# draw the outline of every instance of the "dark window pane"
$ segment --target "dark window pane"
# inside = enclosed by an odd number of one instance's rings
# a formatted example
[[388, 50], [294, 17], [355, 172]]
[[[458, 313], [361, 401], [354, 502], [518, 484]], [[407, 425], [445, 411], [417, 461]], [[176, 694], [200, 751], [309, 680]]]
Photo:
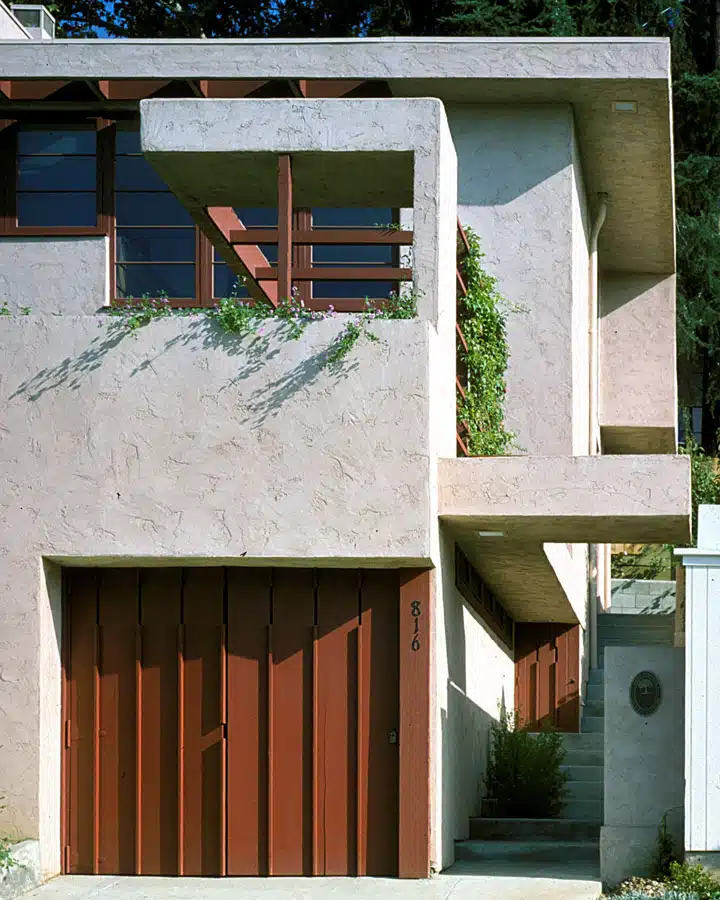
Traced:
[[[259, 245], [260, 250], [264, 254], [270, 265], [275, 265], [277, 262], [278, 254], [277, 245], [266, 245]], [[216, 250], [214, 252], [214, 262], [222, 262], [223, 260]]]
[[94, 156], [81, 156], [47, 157], [36, 156], [34, 157], [20, 157], [18, 163], [18, 190], [62, 190], [95, 191], [97, 178], [96, 160]]
[[96, 150], [96, 132], [91, 129], [33, 129], [21, 128], [18, 135], [18, 151], [19, 155], [34, 154], [60, 154], [64, 155], [77, 154], [95, 155]]
[[148, 193], [134, 192], [130, 193], [118, 192], [116, 196], [116, 212], [118, 225], [194, 225], [192, 219], [187, 211], [171, 193]]
[[314, 227], [371, 227], [386, 226], [393, 223], [393, 210], [389, 208], [366, 208], [359, 207], [355, 208], [312, 208], [313, 223]]
[[120, 190], [168, 190], [167, 184], [162, 180], [152, 167], [143, 157], [129, 156], [118, 156], [116, 162], [116, 188]]
[[364, 298], [377, 299], [386, 298], [395, 287], [392, 282], [378, 281], [314, 281], [313, 286], [313, 297], [320, 299], [347, 298]]
[[128, 265], [118, 264], [116, 268], [116, 295], [121, 298], [133, 297], [139, 298], [146, 294], [155, 297], [163, 293], [171, 298], [182, 299], [195, 299], [195, 265], [172, 265], [142, 264]]
[[236, 214], [243, 224], [247, 227], [276, 227], [278, 222], [277, 215], [277, 208], [233, 208]]
[[18, 192], [17, 197], [18, 225], [23, 226], [89, 226], [94, 227], [97, 223], [96, 200], [95, 193], [41, 193], [27, 194]]
[[118, 228], [117, 233], [117, 261], [144, 262], [195, 262], [195, 232], [193, 228], [181, 229], [144, 229], [140, 228], [126, 229]]
[[120, 154], [141, 153], [140, 131], [136, 129], [122, 129], [118, 128], [116, 132], [116, 154]]
[[232, 297], [245, 298], [249, 296], [247, 289], [242, 282], [238, 282], [238, 278], [225, 263], [214, 264], [214, 277], [213, 296], [216, 298], [225, 298]]
[[313, 247], [313, 263], [318, 264], [347, 265], [367, 264], [378, 265], [393, 265], [393, 248], [389, 246], [375, 245], [360, 245], [342, 246], [318, 245]]

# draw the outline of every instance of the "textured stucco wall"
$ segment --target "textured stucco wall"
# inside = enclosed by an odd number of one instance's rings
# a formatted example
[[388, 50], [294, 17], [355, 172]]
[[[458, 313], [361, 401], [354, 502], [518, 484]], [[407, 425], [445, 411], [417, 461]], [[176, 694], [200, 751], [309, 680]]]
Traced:
[[572, 356], [573, 428], [572, 451], [575, 455], [588, 453], [589, 444], [589, 237], [591, 225], [581, 158], [575, 132], [572, 147], [573, 160], [572, 183]]
[[439, 463], [440, 491], [440, 515], [450, 522], [478, 530], [502, 530], [508, 538], [547, 541], [615, 541], [656, 543], [688, 540], [690, 528], [690, 462], [687, 456], [647, 455], [643, 456], [509, 457], [441, 459]]
[[676, 334], [675, 321], [675, 278], [635, 273], [607, 273], [601, 278], [600, 337], [600, 418], [604, 452], [629, 453], [675, 452], [677, 425]]
[[454, 541], [444, 528], [441, 543], [442, 577], [437, 579], [439, 586], [435, 625], [434, 674], [435, 690], [432, 785], [433, 805], [431, 862], [438, 871], [454, 862], [454, 841], [468, 838], [469, 817], [480, 813], [491, 721], [497, 720], [501, 702], [512, 708], [514, 701], [514, 663], [511, 655], [467, 605], [454, 586]]
[[[572, 112], [570, 105], [501, 106], [485, 107], [466, 105], [448, 108], [448, 118], [459, 159], [459, 215], [463, 223], [472, 227], [479, 235], [489, 269], [498, 279], [499, 290], [515, 308], [508, 317], [508, 340], [511, 354], [507, 379], [506, 419], [508, 428], [516, 434], [520, 453], [551, 455], [572, 454], [579, 439], [575, 433], [573, 411], [583, 384], [572, 346], [581, 318], [582, 284], [574, 285], [582, 251], [574, 258], [573, 244], [582, 236], [582, 177], [574, 168], [576, 153]], [[574, 388], [574, 368], [578, 369], [579, 384]]]
[[236, 560], [246, 551], [245, 563], [316, 560], [338, 565], [362, 562], [389, 565], [429, 561], [434, 543], [430, 467], [429, 359], [431, 326], [418, 320], [375, 324], [380, 343], [361, 341], [342, 376], [322, 369], [322, 357], [342, 323], [314, 323], [299, 342], [282, 338], [280, 325], [255, 340], [224, 337], [204, 319], [167, 319], [120, 340], [100, 317], [40, 316], [0, 317], [0, 337], [5, 363], [0, 381], [2, 484], [0, 488], [0, 734], [0, 768], [7, 805], [1, 819], [21, 837], [43, 837], [43, 866], [57, 870], [59, 777], [59, 611], [56, 566], [43, 570], [42, 558], [86, 560]]
[[11, 311], [16, 312], [23, 307], [29, 308], [33, 314], [58, 315], [90, 315], [108, 303], [109, 286], [108, 238], [104, 237], [62, 238], [33, 237], [0, 238], [0, 300], [6, 300]]
[[[684, 787], [684, 653], [681, 649], [659, 646], [611, 647], [605, 649], [604, 825], [601, 831], [601, 872], [603, 881], [613, 885], [633, 875], [651, 874], [657, 850], [657, 832], [663, 815], [668, 811], [668, 825], [678, 849], [682, 846]], [[652, 671], [661, 682], [662, 701], [658, 710], [650, 716], [638, 715], [630, 703], [630, 687], [633, 679], [639, 672]]]

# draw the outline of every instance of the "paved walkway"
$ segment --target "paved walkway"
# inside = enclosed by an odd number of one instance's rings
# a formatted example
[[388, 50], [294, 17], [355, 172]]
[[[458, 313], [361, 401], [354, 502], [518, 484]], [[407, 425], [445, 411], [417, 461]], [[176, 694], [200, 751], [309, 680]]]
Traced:
[[469, 842], [458, 846], [458, 861], [451, 869], [426, 881], [403, 881], [387, 879], [320, 878], [224, 879], [93, 876], [65, 876], [56, 878], [25, 896], [26, 900], [375, 900], [392, 896], [394, 900], [597, 900], [601, 892], [596, 844]]

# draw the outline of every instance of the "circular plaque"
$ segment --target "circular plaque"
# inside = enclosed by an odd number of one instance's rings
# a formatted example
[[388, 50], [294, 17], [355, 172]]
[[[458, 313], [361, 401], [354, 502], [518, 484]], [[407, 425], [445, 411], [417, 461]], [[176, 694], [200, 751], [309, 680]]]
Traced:
[[630, 687], [630, 698], [633, 708], [639, 715], [648, 716], [656, 712], [661, 703], [662, 697], [661, 683], [656, 675], [652, 672], [642, 671], [635, 676]]

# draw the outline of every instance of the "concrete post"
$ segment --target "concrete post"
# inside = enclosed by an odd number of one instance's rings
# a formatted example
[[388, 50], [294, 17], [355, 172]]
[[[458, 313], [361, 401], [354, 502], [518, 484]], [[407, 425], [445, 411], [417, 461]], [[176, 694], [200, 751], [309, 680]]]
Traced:
[[698, 548], [676, 550], [686, 568], [686, 598], [685, 621], [686, 656], [685, 777], [685, 828], [684, 843], [686, 859], [703, 864], [712, 869], [720, 869], [720, 666], [713, 652], [720, 644], [720, 506], [699, 506]]

